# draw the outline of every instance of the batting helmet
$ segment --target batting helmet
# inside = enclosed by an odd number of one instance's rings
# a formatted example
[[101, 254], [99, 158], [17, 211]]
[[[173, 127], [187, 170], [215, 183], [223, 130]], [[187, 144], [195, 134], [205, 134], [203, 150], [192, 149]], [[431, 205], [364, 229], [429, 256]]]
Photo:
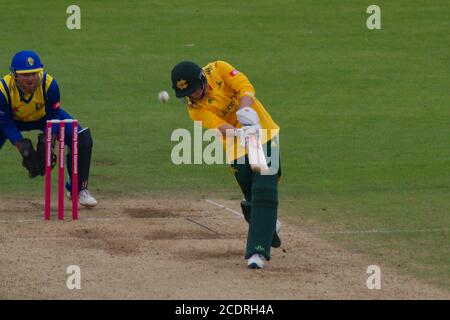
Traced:
[[172, 70], [171, 76], [172, 82], [172, 87], [175, 91], [176, 97], [180, 98], [185, 97], [190, 95], [194, 92], [199, 88], [205, 86], [206, 82], [206, 78], [204, 75], [201, 67], [194, 63], [189, 61], [184, 61], [177, 64]]
[[28, 50], [24, 50], [26, 51], [21, 51], [15, 54], [13, 58], [11, 63], [10, 70], [14, 73], [29, 73], [38, 72], [43, 70], [43, 65], [38, 55], [34, 51]]

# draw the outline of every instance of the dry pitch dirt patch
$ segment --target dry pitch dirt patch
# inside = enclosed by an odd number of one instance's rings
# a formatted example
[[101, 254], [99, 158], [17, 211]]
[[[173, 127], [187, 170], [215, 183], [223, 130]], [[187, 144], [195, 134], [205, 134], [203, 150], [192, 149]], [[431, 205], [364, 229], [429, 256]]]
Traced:
[[[354, 254], [325, 241], [287, 220], [280, 214], [283, 224], [282, 234], [283, 246], [272, 251], [272, 259], [263, 270], [248, 270], [243, 257], [247, 227], [244, 220], [231, 212], [200, 199], [99, 199], [100, 205], [92, 210], [81, 209], [79, 221], [46, 222], [42, 220], [43, 203], [20, 199], [0, 199], [0, 299], [287, 299], [450, 299], [450, 292], [433, 287], [382, 265], [382, 290], [367, 290], [367, 266], [374, 263], [363, 256]], [[66, 286], [66, 268], [70, 265], [78, 265], [81, 269], [81, 290], [68, 290]], [[214, 200], [238, 212], [239, 206], [237, 201]]]

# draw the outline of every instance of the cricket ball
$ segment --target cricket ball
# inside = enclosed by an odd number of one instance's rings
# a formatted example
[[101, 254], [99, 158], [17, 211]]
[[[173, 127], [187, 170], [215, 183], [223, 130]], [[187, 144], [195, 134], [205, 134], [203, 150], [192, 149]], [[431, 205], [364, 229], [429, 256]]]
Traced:
[[161, 103], [165, 103], [168, 102], [170, 97], [167, 91], [161, 91], [160, 93], [159, 91], [158, 98]]

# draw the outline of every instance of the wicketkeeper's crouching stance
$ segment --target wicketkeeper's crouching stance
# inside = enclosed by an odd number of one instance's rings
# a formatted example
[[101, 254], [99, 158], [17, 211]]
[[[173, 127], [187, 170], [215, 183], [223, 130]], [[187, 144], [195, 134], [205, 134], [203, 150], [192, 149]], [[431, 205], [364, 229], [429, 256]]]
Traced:
[[[22, 156], [22, 164], [28, 171], [29, 177], [44, 176], [45, 172], [45, 152], [46, 142], [44, 133], [39, 134], [35, 150], [30, 139], [22, 137], [21, 131], [39, 130], [45, 133], [46, 121], [56, 119], [61, 120], [73, 118], [60, 107], [60, 92], [56, 80], [50, 75], [43, 72], [43, 65], [38, 55], [32, 51], [21, 51], [14, 55], [10, 68], [12, 72], [1, 78], [0, 85], [0, 149], [8, 139], [18, 150]], [[88, 207], [96, 206], [97, 202], [88, 190], [88, 182], [93, 142], [89, 128], [82, 128], [78, 125], [78, 142], [79, 204]], [[70, 179], [72, 171], [71, 153], [72, 149], [72, 126], [66, 126], [64, 141], [70, 150], [66, 159], [69, 180], [66, 184], [67, 196], [71, 199], [71, 186]], [[52, 133], [53, 137], [52, 152], [52, 165], [56, 165], [56, 157], [54, 149], [58, 126], [54, 126]]]
[[[172, 71], [172, 85], [178, 98], [187, 99], [189, 117], [194, 121], [201, 121], [203, 126], [210, 129], [218, 129], [224, 138], [227, 157], [231, 165], [236, 179], [244, 195], [245, 199], [241, 202], [241, 206], [245, 220], [249, 223], [249, 227], [245, 257], [249, 268], [257, 269], [262, 268], [265, 260], [270, 260], [270, 253], [271, 247], [277, 248], [282, 244], [278, 235], [280, 224], [277, 219], [278, 197], [278, 181], [281, 175], [281, 170], [279, 164], [278, 139], [279, 127], [272, 119], [261, 103], [255, 96], [255, 90], [246, 76], [224, 61], [216, 61], [208, 64], [203, 69], [193, 62], [184, 61], [177, 64]], [[265, 156], [261, 146], [262, 142], [266, 151]], [[271, 159], [269, 168], [267, 164], [267, 159]]]

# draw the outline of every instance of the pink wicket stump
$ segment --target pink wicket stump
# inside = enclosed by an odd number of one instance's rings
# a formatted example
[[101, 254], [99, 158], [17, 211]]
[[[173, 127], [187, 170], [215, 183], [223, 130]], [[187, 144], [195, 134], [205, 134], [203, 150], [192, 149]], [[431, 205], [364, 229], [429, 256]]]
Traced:
[[72, 220], [78, 220], [78, 120], [68, 119], [66, 120], [49, 120], [46, 124], [46, 152], [45, 175], [45, 197], [44, 220], [50, 220], [51, 202], [51, 192], [52, 150], [52, 129], [54, 124], [59, 124], [58, 133], [58, 140], [59, 144], [58, 149], [58, 220], [64, 220], [64, 195], [65, 189], [64, 172], [65, 156], [64, 158], [65, 146], [65, 136], [66, 124], [72, 124], [72, 176], [71, 178], [72, 188], [71, 192], [72, 196]]
[[58, 158], [58, 220], [64, 220], [64, 165], [65, 161], [64, 157], [65, 145], [65, 122], [59, 122], [59, 149]]
[[50, 220], [50, 215], [51, 195], [51, 180], [52, 160], [52, 156], [51, 152], [52, 148], [52, 123], [47, 120], [46, 127], [46, 152], [45, 180], [45, 220]]
[[78, 121], [75, 120], [72, 124], [72, 181], [71, 179], [72, 185], [72, 189], [71, 193], [72, 197], [72, 216], [73, 220], [78, 220]]

